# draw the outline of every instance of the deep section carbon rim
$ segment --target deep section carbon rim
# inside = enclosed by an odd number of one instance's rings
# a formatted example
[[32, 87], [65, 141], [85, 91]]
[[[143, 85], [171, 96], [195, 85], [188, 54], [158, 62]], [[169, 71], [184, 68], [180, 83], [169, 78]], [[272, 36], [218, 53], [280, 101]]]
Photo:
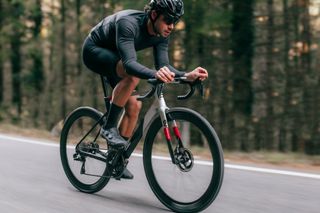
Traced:
[[[169, 124], [173, 120], [175, 120], [180, 131], [185, 152], [180, 152], [179, 163], [173, 163], [171, 159], [163, 132], [160, 118], [155, 119], [151, 125], [146, 137], [144, 151], [144, 165], [148, 181], [153, 191], [162, 203], [172, 210], [179, 212], [195, 212], [200, 211], [209, 206], [218, 194], [223, 178], [223, 155], [219, 139], [211, 125], [199, 114], [189, 109], [183, 108], [176, 108], [169, 111]], [[171, 132], [173, 151], [178, 144], [173, 132]]]
[[[105, 140], [99, 136], [99, 133], [102, 122], [98, 124], [92, 130], [92, 128], [101, 117], [103, 114], [92, 108], [86, 107], [81, 107], [71, 113], [66, 120], [61, 134], [60, 145], [60, 154], [63, 167], [68, 178], [74, 187], [83, 192], [92, 193], [99, 191], [108, 183], [109, 179], [105, 176], [109, 175], [106, 168], [106, 163], [100, 160], [81, 154], [81, 152], [88, 153], [93, 156], [103, 159], [104, 154], [108, 152]], [[89, 134], [85, 137], [81, 143], [79, 143], [81, 140], [89, 131]], [[80, 152], [76, 150], [82, 150]], [[78, 144], [78, 149], [76, 148]]]

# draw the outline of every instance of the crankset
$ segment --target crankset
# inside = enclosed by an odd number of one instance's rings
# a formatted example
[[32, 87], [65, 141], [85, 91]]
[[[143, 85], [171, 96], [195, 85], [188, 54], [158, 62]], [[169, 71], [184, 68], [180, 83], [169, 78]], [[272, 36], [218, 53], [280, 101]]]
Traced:
[[112, 149], [108, 151], [106, 160], [107, 166], [107, 168], [109, 175], [116, 179], [119, 179], [122, 175], [128, 163], [128, 160], [124, 158], [123, 153], [124, 150], [118, 150]]
[[185, 148], [181, 147], [178, 146], [174, 151], [174, 155], [176, 164], [178, 167], [182, 172], [189, 172], [192, 168], [194, 164], [194, 160], [191, 151]]

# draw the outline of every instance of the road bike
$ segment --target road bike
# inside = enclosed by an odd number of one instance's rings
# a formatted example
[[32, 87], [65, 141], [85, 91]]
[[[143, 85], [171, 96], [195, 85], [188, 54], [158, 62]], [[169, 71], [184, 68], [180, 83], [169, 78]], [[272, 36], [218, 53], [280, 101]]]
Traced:
[[[122, 174], [128, 163], [130, 157], [140, 141], [144, 141], [142, 153], [145, 173], [148, 182], [156, 197], [168, 208], [176, 212], [198, 212], [208, 207], [215, 199], [218, 194], [223, 181], [224, 167], [223, 153], [220, 141], [213, 127], [204, 117], [194, 110], [183, 107], [177, 107], [169, 108], [166, 104], [164, 97], [166, 84], [154, 79], [148, 79], [151, 89], [145, 94], [136, 98], [141, 101], [154, 97], [153, 104], [141, 118], [127, 146], [120, 149], [109, 146], [105, 139], [100, 136], [100, 129], [104, 124], [110, 104], [110, 98], [108, 98], [108, 80], [101, 75], [106, 110], [104, 114], [96, 109], [86, 106], [78, 108], [71, 112], [65, 120], [60, 139], [60, 155], [63, 168], [67, 177], [73, 186], [82, 192], [91, 193], [97, 192], [104, 188], [111, 178], [120, 179]], [[187, 99], [192, 96], [197, 88], [203, 93], [203, 86], [201, 81], [189, 82], [183, 77], [175, 78], [173, 84], [189, 84], [189, 90], [185, 95], [177, 96], [179, 100]]]

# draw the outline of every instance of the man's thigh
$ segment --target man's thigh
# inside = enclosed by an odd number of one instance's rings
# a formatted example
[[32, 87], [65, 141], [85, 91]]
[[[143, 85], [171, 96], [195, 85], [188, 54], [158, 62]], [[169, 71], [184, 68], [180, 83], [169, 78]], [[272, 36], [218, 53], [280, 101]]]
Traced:
[[86, 66], [92, 71], [99, 74], [107, 77], [112, 87], [116, 87], [115, 86], [121, 79], [121, 77], [117, 75], [117, 65], [120, 60], [120, 57], [118, 53], [105, 48], [100, 47], [95, 45], [91, 40], [85, 42], [83, 49], [83, 61]]

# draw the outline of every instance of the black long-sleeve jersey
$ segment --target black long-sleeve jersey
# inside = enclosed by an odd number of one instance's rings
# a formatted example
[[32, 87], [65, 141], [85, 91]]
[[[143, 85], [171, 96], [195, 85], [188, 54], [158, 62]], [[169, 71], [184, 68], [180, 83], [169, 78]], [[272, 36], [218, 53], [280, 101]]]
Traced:
[[127, 73], [143, 79], [154, 78], [156, 71], [148, 68], [137, 62], [136, 51], [151, 47], [153, 47], [154, 62], [156, 70], [159, 70], [161, 67], [166, 66], [178, 76], [183, 76], [185, 72], [178, 71], [169, 64], [168, 51], [168, 38], [150, 35], [147, 30], [148, 15], [144, 12], [135, 10], [124, 10], [106, 17], [93, 28], [90, 33], [92, 39], [96, 45], [118, 52], [121, 58]]

